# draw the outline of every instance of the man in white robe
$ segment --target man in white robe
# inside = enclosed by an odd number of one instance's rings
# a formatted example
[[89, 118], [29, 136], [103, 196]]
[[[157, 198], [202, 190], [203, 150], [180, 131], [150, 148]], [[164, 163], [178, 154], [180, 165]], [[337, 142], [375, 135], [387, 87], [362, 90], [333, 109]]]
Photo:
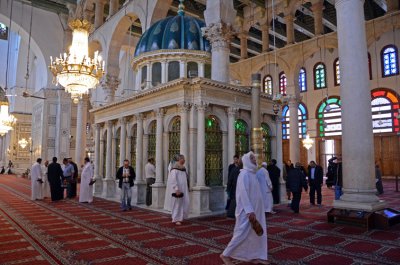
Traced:
[[43, 199], [42, 188], [43, 180], [43, 172], [41, 166], [42, 159], [38, 158], [36, 163], [34, 163], [31, 169], [31, 200], [39, 200]]
[[84, 160], [84, 166], [81, 173], [80, 193], [79, 194], [79, 202], [90, 203], [93, 201], [93, 182], [94, 172], [91, 162], [90, 164], [90, 160], [87, 156]]
[[272, 183], [270, 179], [269, 174], [267, 170], [267, 166], [268, 166], [266, 162], [263, 162], [261, 168], [257, 171], [256, 175], [258, 180], [260, 184], [260, 188], [262, 193], [262, 197], [264, 201], [265, 212], [267, 213], [276, 214], [273, 210], [273, 201], [272, 190], [273, 188]]
[[50, 189], [50, 185], [48, 179], [48, 167], [49, 163], [46, 159], [42, 168], [43, 174], [43, 183], [42, 190], [43, 198], [50, 198], [51, 196]]
[[[260, 183], [256, 176], [257, 166], [255, 154], [250, 152], [243, 156], [243, 167], [237, 181], [236, 196], [237, 205], [235, 213], [236, 221], [232, 238], [228, 245], [220, 257], [226, 265], [233, 265], [232, 259], [235, 259], [243, 261], [264, 264], [269, 264], [267, 260], [268, 256], [265, 213], [264, 202], [260, 187]], [[256, 218], [263, 230], [262, 236], [258, 236], [253, 229], [250, 221], [254, 221]]]

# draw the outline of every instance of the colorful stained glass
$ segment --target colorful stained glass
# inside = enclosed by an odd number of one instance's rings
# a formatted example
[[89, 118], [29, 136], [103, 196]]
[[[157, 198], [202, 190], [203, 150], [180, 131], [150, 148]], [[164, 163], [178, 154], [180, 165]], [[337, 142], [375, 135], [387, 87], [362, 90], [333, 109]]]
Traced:
[[270, 75], [266, 75], [268, 76], [265, 76], [264, 81], [264, 93], [269, 94], [267, 95], [272, 95], [273, 93], [273, 84], [272, 77]]
[[[308, 115], [306, 107], [303, 103], [299, 103], [298, 109], [298, 113], [299, 125], [298, 123], [299, 131], [299, 138], [304, 138], [306, 137], [307, 129], [306, 122], [308, 118]], [[290, 139], [290, 112], [289, 107], [290, 106], [286, 105], [283, 107], [282, 114], [282, 138], [285, 139]]]
[[180, 136], [181, 124], [181, 120], [179, 116], [173, 119], [171, 129], [169, 133], [169, 147], [168, 152], [169, 160], [167, 161], [171, 161], [174, 155], [180, 153]]
[[334, 62], [334, 70], [335, 68], [334, 78], [335, 86], [341, 85], [340, 84], [340, 72], [339, 59], [337, 58]]
[[318, 108], [318, 114], [319, 134], [321, 137], [328, 136], [334, 136], [342, 134], [341, 113], [341, 100], [336, 97], [332, 97], [327, 100], [322, 101]]
[[393, 45], [389, 45], [382, 50], [382, 63], [383, 71], [382, 76], [385, 77], [389, 76], [396, 75], [399, 73], [398, 64], [398, 57], [397, 50], [396, 46]]
[[264, 161], [269, 162], [271, 161], [272, 150], [271, 145], [271, 130], [268, 124], [264, 123], [261, 124], [261, 125], [263, 136], [263, 145]]
[[299, 74], [299, 82], [300, 92], [303, 92], [307, 91], [307, 87], [306, 72], [305, 68], [301, 68]]
[[389, 90], [385, 89], [376, 90], [371, 93], [372, 99], [371, 103], [373, 130], [374, 134], [375, 133], [395, 132], [399, 131], [399, 126], [397, 118], [398, 112], [397, 113], [398, 105], [398, 96], [393, 92]]
[[148, 139], [148, 158], [156, 158], [156, 133], [157, 125], [155, 120], [151, 122], [150, 126], [149, 124]]
[[283, 95], [286, 95], [287, 80], [286, 76], [284, 72], [281, 72], [279, 75], [279, 93]]
[[214, 116], [208, 116], [205, 121], [207, 126], [205, 128], [205, 151], [206, 155], [205, 168], [205, 180], [207, 186], [221, 186], [223, 179], [222, 154], [222, 131], [221, 131], [218, 119]]
[[248, 126], [246, 122], [240, 119], [239, 119], [235, 121], [235, 151], [238, 155], [242, 156], [249, 151], [249, 131]]
[[326, 69], [324, 64], [322, 63], [318, 63], [314, 68], [314, 77], [315, 89], [327, 88], [326, 87]]

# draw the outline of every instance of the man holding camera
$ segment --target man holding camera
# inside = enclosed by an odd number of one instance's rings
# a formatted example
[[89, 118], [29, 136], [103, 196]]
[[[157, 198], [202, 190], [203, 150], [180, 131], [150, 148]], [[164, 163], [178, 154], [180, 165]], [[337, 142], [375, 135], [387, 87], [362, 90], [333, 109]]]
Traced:
[[135, 174], [133, 167], [129, 166], [129, 160], [125, 159], [124, 162], [123, 166], [119, 168], [117, 172], [116, 177], [119, 181], [119, 187], [121, 190], [121, 207], [123, 211], [131, 210], [132, 209], [131, 204], [131, 197], [132, 199], [131, 188], [134, 186]]

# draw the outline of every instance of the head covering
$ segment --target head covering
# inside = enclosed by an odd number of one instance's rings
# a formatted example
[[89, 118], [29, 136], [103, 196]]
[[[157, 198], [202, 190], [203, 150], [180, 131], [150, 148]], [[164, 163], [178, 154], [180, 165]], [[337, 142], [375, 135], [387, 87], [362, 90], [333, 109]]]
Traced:
[[262, 162], [261, 166], [266, 167], [268, 166], [267, 162]]
[[251, 151], [247, 153], [242, 157], [243, 165], [243, 170], [246, 170], [255, 173], [257, 170], [257, 164], [253, 164], [251, 161], [250, 156], [255, 154]]

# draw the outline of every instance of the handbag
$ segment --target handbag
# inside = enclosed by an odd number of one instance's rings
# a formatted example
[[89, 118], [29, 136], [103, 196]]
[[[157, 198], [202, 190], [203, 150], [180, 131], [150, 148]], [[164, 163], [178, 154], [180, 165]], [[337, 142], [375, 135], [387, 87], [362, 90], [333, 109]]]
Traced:
[[261, 225], [256, 218], [255, 220], [254, 218], [254, 221], [250, 221], [251, 225], [253, 229], [256, 233], [258, 236], [262, 236], [264, 231], [263, 230], [262, 226]]
[[178, 196], [176, 193], [172, 193], [172, 197], [179, 198], [180, 198], [184, 197], [184, 193], [180, 193]]

